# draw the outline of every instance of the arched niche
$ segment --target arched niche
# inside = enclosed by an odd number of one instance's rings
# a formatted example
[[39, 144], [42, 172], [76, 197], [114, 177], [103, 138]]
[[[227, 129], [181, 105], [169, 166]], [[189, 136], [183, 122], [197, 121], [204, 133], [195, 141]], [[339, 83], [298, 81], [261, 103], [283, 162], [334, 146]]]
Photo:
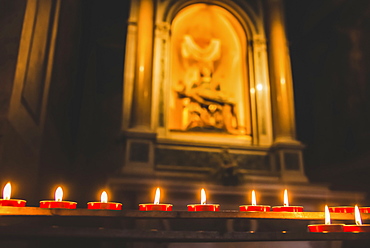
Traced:
[[[165, 1], [156, 8], [156, 23], [153, 64], [153, 87], [152, 122], [159, 139], [174, 140], [235, 143], [245, 145], [270, 145], [272, 141], [271, 107], [265, 36], [262, 16], [255, 15], [258, 11], [247, 6], [244, 2], [240, 5], [234, 2], [215, 1], [211, 3], [200, 3], [196, 1]], [[204, 64], [204, 61], [198, 60], [198, 70], [193, 68], [189, 73], [189, 68], [195, 65], [194, 56], [190, 58], [185, 56], [183, 51], [184, 41], [187, 36], [192, 38], [189, 46], [194, 45], [206, 50], [211, 43], [219, 43], [219, 57], [208, 60], [212, 73], [212, 80], [218, 88], [213, 86], [219, 92], [214, 94], [213, 97], [226, 96], [221, 105], [228, 103], [228, 98], [235, 104], [233, 110], [232, 123], [234, 130], [228, 130], [224, 128], [195, 129], [189, 128], [189, 117], [190, 113], [188, 105], [192, 99], [187, 95], [179, 96], [179, 88], [184, 87], [190, 89], [199, 78], [200, 64]]]
[[174, 19], [171, 25], [171, 75], [170, 80], [171, 84], [168, 125], [170, 131], [205, 132], [218, 132], [224, 134], [246, 136], [251, 136], [251, 118], [247, 65], [247, 36], [240, 23], [230, 12], [219, 6], [198, 3], [190, 5], [179, 12]]

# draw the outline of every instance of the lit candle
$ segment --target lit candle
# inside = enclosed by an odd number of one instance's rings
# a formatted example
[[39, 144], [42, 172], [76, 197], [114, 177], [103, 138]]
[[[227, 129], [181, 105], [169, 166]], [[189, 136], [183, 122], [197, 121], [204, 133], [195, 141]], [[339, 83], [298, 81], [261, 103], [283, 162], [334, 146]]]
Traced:
[[329, 207], [329, 211], [335, 213], [354, 213], [354, 206], [337, 206], [333, 207]]
[[112, 202], [108, 202], [108, 196], [106, 192], [107, 191], [103, 191], [101, 195], [101, 201], [99, 202], [89, 202], [87, 203], [88, 209], [101, 210], [122, 210], [122, 204], [120, 203]]
[[76, 208], [77, 202], [65, 201], [62, 200], [63, 196], [63, 191], [61, 187], [58, 187], [55, 192], [55, 200], [48, 200], [40, 201], [40, 208], [52, 208], [71, 209], [76, 209]]
[[288, 193], [286, 188], [284, 191], [284, 205], [282, 206], [276, 206], [272, 207], [273, 211], [276, 212], [303, 212], [303, 207], [301, 206], [289, 206]]
[[15, 199], [11, 199], [11, 185], [9, 181], [5, 186], [3, 190], [3, 199], [0, 199], [0, 206], [4, 206], [19, 207], [25, 207], [26, 201], [24, 200]]
[[149, 203], [145, 204], [139, 204], [139, 210], [142, 211], [172, 211], [172, 204], [165, 204], [159, 203], [160, 201], [160, 188], [157, 188], [156, 191], [155, 195], [154, 202], [153, 204]]
[[310, 232], [321, 232], [325, 233], [332, 232], [343, 232], [343, 224], [331, 224], [330, 213], [330, 212], [327, 205], [325, 205], [325, 224], [320, 224], [308, 225], [308, 228]]
[[251, 204], [253, 205], [240, 205], [239, 207], [240, 211], [254, 211], [265, 212], [270, 211], [270, 206], [266, 205], [257, 205], [256, 200], [256, 195], [254, 190], [252, 190], [251, 197]]
[[346, 232], [370, 232], [370, 225], [368, 224], [362, 224], [361, 216], [360, 211], [357, 205], [355, 205], [354, 210], [355, 217], [355, 221], [356, 225], [344, 225], [343, 227], [343, 231]]
[[188, 209], [188, 211], [219, 211], [219, 204], [207, 204], [206, 201], [206, 194], [204, 189], [202, 187], [201, 192], [201, 204], [193, 204], [187, 205]]

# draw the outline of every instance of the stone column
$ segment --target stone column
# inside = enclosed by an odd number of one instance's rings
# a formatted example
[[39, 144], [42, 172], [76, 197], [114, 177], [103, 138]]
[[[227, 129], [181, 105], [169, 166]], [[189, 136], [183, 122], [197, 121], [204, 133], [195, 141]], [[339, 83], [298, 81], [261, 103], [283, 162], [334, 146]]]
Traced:
[[302, 151], [304, 147], [300, 142], [296, 140], [294, 100], [292, 76], [289, 52], [285, 29], [284, 12], [282, 0], [266, 0], [268, 15], [267, 19], [269, 52], [270, 79], [271, 85], [271, 97], [274, 139], [274, 143], [271, 148], [271, 153], [272, 163], [275, 169], [280, 172], [281, 179], [286, 182], [307, 182], [308, 180], [304, 174], [303, 159]]
[[269, 28], [268, 32], [269, 40], [270, 75], [272, 95], [272, 99], [274, 142], [277, 143], [296, 143], [294, 103], [291, 69], [289, 51], [287, 41], [285, 28], [284, 15], [282, 0], [267, 0], [267, 5], [269, 14], [268, 19], [268, 24]]
[[152, 175], [154, 164], [154, 146], [156, 135], [152, 127], [152, 88], [153, 60], [153, 44], [154, 22], [154, 0], [131, 1], [131, 11], [130, 15], [126, 48], [126, 54], [124, 78], [124, 85], [123, 120], [122, 128], [124, 132], [125, 161], [122, 172], [129, 177], [133, 175]]
[[141, 0], [139, 6], [139, 10], [137, 23], [138, 27], [137, 34], [137, 49], [134, 84], [132, 112], [130, 127], [139, 131], [151, 131], [151, 112], [152, 78], [153, 31], [153, 11], [154, 9], [152, 0]]

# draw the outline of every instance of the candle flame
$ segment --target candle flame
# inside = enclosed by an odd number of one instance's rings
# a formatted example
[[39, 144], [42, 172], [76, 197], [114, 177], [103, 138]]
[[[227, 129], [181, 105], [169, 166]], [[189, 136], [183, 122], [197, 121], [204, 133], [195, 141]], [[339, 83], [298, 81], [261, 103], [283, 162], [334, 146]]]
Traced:
[[103, 191], [101, 194], [101, 203], [107, 203], [108, 201], [108, 196], [106, 192], [107, 191]]
[[325, 205], [325, 225], [330, 225], [331, 223], [330, 213], [327, 205]]
[[257, 205], [256, 202], [256, 197], [255, 190], [252, 190], [252, 200], [251, 201], [253, 206]]
[[9, 181], [5, 186], [3, 190], [3, 199], [5, 200], [9, 200], [11, 197], [11, 185]]
[[206, 203], [206, 194], [204, 189], [202, 187], [201, 192], [201, 205], [205, 205]]
[[284, 192], [284, 206], [289, 206], [288, 195], [287, 189], [285, 189]]
[[62, 201], [63, 195], [63, 191], [61, 187], [60, 186], [56, 189], [55, 194], [55, 201]]
[[362, 225], [362, 222], [360, 213], [359, 209], [357, 205], [355, 205], [355, 221], [356, 225]]
[[160, 198], [160, 188], [157, 188], [156, 191], [155, 195], [154, 204], [159, 204]]

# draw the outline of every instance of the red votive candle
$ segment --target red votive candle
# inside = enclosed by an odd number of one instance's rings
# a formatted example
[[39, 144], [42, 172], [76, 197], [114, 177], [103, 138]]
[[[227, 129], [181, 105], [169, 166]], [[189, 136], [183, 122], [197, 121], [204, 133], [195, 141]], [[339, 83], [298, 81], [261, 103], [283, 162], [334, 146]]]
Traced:
[[344, 224], [331, 224], [330, 215], [329, 209], [328, 208], [326, 204], [325, 209], [325, 224], [320, 224], [308, 225], [308, 230], [311, 232], [320, 232], [324, 233], [333, 232], [343, 232], [343, 228]]
[[172, 204], [157, 204], [149, 203], [147, 204], [139, 204], [139, 210], [142, 211], [172, 211]]
[[368, 224], [364, 224], [360, 225], [344, 225], [343, 227], [343, 231], [346, 232], [370, 232], [370, 225]]
[[310, 232], [321, 232], [325, 233], [332, 232], [343, 232], [343, 230], [344, 224], [319, 224], [315, 225], [308, 225], [308, 228]]
[[240, 211], [247, 211], [264, 212], [269, 212], [270, 210], [270, 206], [266, 205], [240, 205], [239, 208]]
[[106, 192], [107, 191], [103, 191], [101, 195], [101, 202], [89, 202], [87, 203], [87, 207], [88, 209], [97, 210], [122, 210], [122, 204], [120, 203], [112, 202], [108, 202], [108, 196]]
[[359, 207], [360, 212], [363, 213], [370, 213], [370, 207]]
[[201, 203], [199, 204], [191, 204], [187, 205], [188, 211], [219, 211], [220, 207], [219, 204], [206, 204], [206, 194], [204, 189], [202, 187], [201, 192]]
[[285, 189], [284, 192], [284, 205], [282, 206], [276, 206], [272, 207], [273, 211], [276, 212], [303, 212], [303, 206], [289, 206], [289, 203], [287, 189]]
[[219, 204], [191, 204], [187, 205], [188, 209], [188, 211], [219, 211]]
[[301, 206], [275, 206], [271, 208], [274, 210], [272, 211], [277, 212], [303, 212], [303, 207]]
[[270, 206], [266, 205], [257, 205], [256, 202], [256, 197], [255, 192], [253, 189], [251, 193], [252, 205], [240, 205], [239, 208], [240, 211], [249, 211], [262, 212], [266, 212], [270, 211]]
[[76, 202], [66, 201], [62, 201], [63, 193], [63, 191], [61, 187], [59, 187], [56, 189], [55, 196], [55, 200], [48, 200], [40, 201], [40, 208], [51, 208], [70, 209], [76, 209], [77, 204]]
[[336, 206], [334, 207], [329, 207], [329, 211], [335, 213], [352, 213], [354, 212], [354, 208], [356, 207], [352, 206]]
[[139, 204], [139, 210], [142, 211], [172, 211], [173, 204], [161, 204], [159, 203], [160, 197], [160, 190], [158, 187], [156, 190], [154, 202], [155, 203]]
[[4, 206], [19, 207], [25, 207], [26, 203], [26, 201], [25, 200], [15, 199], [10, 199], [11, 193], [11, 185], [9, 181], [5, 186], [3, 190], [3, 199], [0, 199], [0, 206]]
[[360, 211], [357, 205], [355, 205], [354, 209], [355, 217], [355, 221], [356, 225], [344, 225], [343, 227], [343, 231], [346, 232], [370, 232], [370, 225], [368, 224], [362, 224], [361, 216]]

